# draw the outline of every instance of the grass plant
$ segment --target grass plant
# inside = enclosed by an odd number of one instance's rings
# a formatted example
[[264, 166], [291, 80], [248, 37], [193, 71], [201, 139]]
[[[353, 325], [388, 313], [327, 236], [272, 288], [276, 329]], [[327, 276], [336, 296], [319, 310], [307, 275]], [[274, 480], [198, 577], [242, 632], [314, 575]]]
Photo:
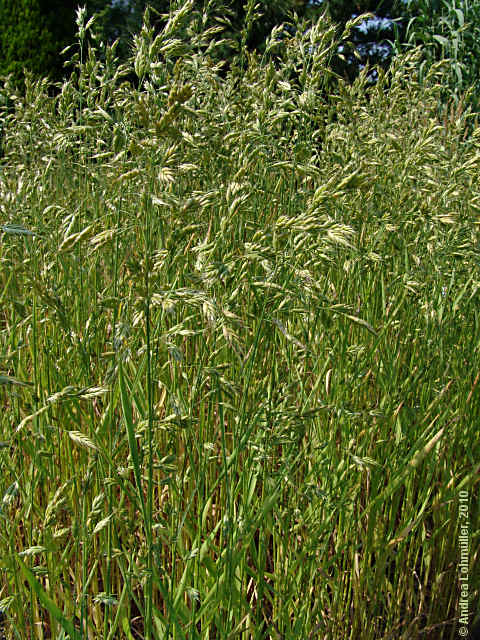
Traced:
[[134, 39], [130, 65], [118, 65], [114, 48], [95, 46], [85, 14], [78, 14], [81, 54], [72, 56], [72, 75], [54, 93], [46, 82], [27, 78], [25, 95], [18, 95], [7, 79], [1, 87], [0, 262], [0, 465], [0, 601], [7, 639], [327, 639], [456, 638], [459, 609], [459, 490], [469, 491], [470, 595], [478, 600], [478, 533], [480, 328], [479, 291], [480, 131], [464, 138], [469, 112], [440, 122], [437, 105], [446, 71], [440, 63], [419, 82], [420, 49], [398, 59], [373, 87], [364, 72], [351, 87], [333, 76], [328, 62], [339, 41], [325, 19], [309, 30], [274, 32], [262, 57], [243, 51], [227, 70], [214, 52], [222, 43], [212, 16], [189, 1], [173, 13], [163, 32], [155, 36], [147, 23]]

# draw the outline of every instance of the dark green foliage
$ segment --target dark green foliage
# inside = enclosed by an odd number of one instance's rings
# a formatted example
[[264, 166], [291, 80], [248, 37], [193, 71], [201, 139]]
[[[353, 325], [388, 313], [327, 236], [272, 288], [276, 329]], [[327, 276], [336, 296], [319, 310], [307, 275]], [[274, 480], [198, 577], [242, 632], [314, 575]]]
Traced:
[[342, 30], [349, 18], [370, 11], [377, 19], [366, 22], [363, 27], [352, 29], [351, 43], [336, 60], [336, 71], [352, 81], [364, 65], [388, 67], [394, 55], [421, 44], [424, 49], [422, 70], [425, 74], [433, 63], [447, 58], [450, 62], [450, 82], [445, 88], [443, 100], [448, 102], [452, 97], [457, 104], [469, 87], [474, 87], [465, 100], [478, 111], [479, 102], [478, 97], [480, 85], [480, 3], [472, 0], [410, 0], [406, 2], [399, 0], [358, 0], [352, 3], [347, 0], [326, 0], [321, 5], [327, 7], [329, 14]]
[[[364, 22], [363, 26], [358, 26], [352, 29], [349, 41], [344, 47], [335, 61], [334, 66], [339, 75], [352, 81], [357, 76], [359, 71], [367, 64], [371, 67], [379, 66], [386, 69], [390, 64], [393, 53], [393, 49], [390, 43], [396, 39], [402, 40], [405, 27], [405, 4], [397, 0], [359, 0], [353, 3], [345, 0], [327, 0], [322, 5], [326, 6], [329, 14], [338, 27], [339, 34], [344, 29], [347, 22], [353, 18], [365, 13], [373, 14], [374, 18]], [[371, 78], [375, 78], [376, 74], [374, 72]]]
[[353, 2], [346, 0], [327, 0], [322, 4], [326, 5], [331, 16], [336, 22], [345, 24], [351, 17], [365, 13], [373, 13], [380, 17], [390, 16], [394, 11], [397, 4], [397, 0], [357, 0]]
[[478, 91], [480, 87], [480, 4], [471, 0], [445, 0], [441, 2], [428, 0], [411, 0], [406, 7], [406, 16], [408, 23], [403, 48], [420, 44], [425, 48], [426, 67], [435, 62], [445, 58], [450, 60], [450, 80], [447, 91], [457, 102], [469, 87], [474, 87], [466, 101], [478, 111], [479, 106]]
[[59, 53], [65, 47], [73, 42], [75, 30], [75, 14], [76, 0], [0, 0], [0, 75], [13, 74], [15, 82], [20, 82], [23, 75], [23, 70], [26, 69], [39, 76], [49, 76], [53, 79], [58, 79], [62, 76], [63, 60]]
[[[267, 0], [263, 2], [248, 3], [244, 0], [206, 0], [194, 3], [192, 10], [208, 16], [207, 22], [209, 26], [213, 26], [211, 19], [215, 16], [221, 19], [224, 29], [222, 36], [231, 40], [230, 50], [222, 49], [222, 53], [232, 55], [244, 42], [250, 50], [257, 49], [261, 50], [273, 27], [288, 20], [294, 11], [301, 17], [313, 11], [314, 7], [306, 0]], [[86, 0], [87, 15], [97, 14], [95, 29], [100, 40], [111, 43], [118, 38], [117, 54], [122, 60], [128, 56], [132, 34], [139, 32], [142, 25], [143, 16], [147, 6], [151, 7], [150, 22], [156, 32], [161, 30], [169, 13], [177, 8], [178, 2], [166, 0], [129, 0], [106, 6], [105, 0]]]
[[[276, 25], [288, 21], [294, 11], [300, 16], [305, 15], [308, 3], [304, 0], [266, 0], [262, 3], [246, 2], [242, 0], [228, 0], [225, 4], [228, 10], [232, 28], [231, 36], [235, 37], [241, 42], [243, 36], [249, 49], [262, 49], [266, 39]], [[253, 5], [258, 6], [256, 10]]]

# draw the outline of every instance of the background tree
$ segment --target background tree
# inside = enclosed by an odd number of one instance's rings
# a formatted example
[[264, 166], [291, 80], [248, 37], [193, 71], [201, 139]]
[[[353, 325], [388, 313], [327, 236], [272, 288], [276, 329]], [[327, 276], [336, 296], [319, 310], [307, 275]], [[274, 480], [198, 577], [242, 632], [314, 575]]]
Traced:
[[79, 0], [0, 0], [0, 75], [13, 74], [15, 83], [21, 82], [24, 67], [36, 75], [47, 76], [57, 81], [62, 76], [63, 60], [59, 54], [62, 49], [73, 41], [75, 30], [75, 10]]

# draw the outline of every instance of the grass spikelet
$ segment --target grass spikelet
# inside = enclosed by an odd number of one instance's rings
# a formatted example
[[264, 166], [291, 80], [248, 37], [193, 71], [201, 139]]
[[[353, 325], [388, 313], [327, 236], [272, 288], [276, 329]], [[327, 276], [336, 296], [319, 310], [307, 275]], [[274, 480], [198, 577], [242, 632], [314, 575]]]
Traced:
[[82, 448], [97, 451], [98, 449], [94, 442], [82, 433], [78, 431], [70, 430], [68, 434], [71, 440], [76, 444]]

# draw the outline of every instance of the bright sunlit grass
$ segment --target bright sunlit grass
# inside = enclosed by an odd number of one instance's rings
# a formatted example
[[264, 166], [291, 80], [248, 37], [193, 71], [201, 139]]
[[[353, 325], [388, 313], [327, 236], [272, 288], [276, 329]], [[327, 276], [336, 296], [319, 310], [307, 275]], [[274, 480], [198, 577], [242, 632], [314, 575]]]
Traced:
[[421, 87], [416, 76], [420, 52], [400, 60], [371, 88], [363, 75], [350, 87], [332, 81], [328, 58], [336, 45], [334, 29], [322, 22], [307, 34], [271, 42], [264, 57], [245, 57], [246, 71], [223, 71], [213, 63], [212, 33], [202, 31], [201, 18], [187, 3], [156, 40], [147, 27], [137, 37], [130, 67], [118, 67], [113, 52], [88, 49], [89, 31], [80, 26], [81, 58], [56, 97], [50, 97], [46, 83], [29, 83], [22, 99], [5, 83], [1, 95], [0, 254], [0, 464], [0, 601], [7, 638], [176, 639], [306, 639], [452, 638], [458, 613], [458, 491], [470, 492], [471, 596], [478, 599], [478, 530], [480, 325], [478, 240], [480, 135], [464, 136], [467, 113], [445, 125], [436, 117], [443, 70], [435, 67]]

